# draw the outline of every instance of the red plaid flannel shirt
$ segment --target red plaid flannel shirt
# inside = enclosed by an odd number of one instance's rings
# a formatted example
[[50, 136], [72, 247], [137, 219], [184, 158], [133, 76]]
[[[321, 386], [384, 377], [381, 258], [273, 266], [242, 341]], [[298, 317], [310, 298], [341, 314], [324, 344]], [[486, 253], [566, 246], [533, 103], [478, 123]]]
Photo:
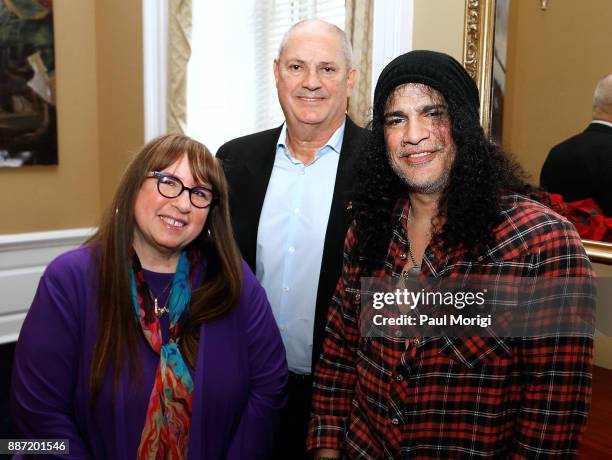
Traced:
[[[450, 458], [547, 458], [553, 456], [569, 457], [574, 456], [586, 422], [591, 393], [592, 338], [586, 337], [554, 336], [531, 338], [453, 337], [428, 337], [407, 339], [369, 338], [361, 336], [359, 323], [361, 266], [358, 254], [355, 228], [351, 226], [346, 238], [343, 270], [329, 311], [323, 353], [315, 372], [313, 392], [313, 416], [310, 423], [307, 446], [310, 451], [320, 448], [340, 449], [344, 459]], [[471, 274], [525, 277], [593, 277], [592, 269], [575, 228], [566, 220], [546, 207], [519, 195], [508, 195], [502, 202], [504, 220], [496, 230], [496, 244], [481, 261], [471, 262], [462, 259], [463, 251], [442, 252], [439, 241], [432, 240], [423, 257], [422, 271], [425, 276], [442, 277]], [[408, 242], [404, 225], [409, 205], [407, 199], [399, 199], [394, 212], [395, 225], [384, 268], [374, 276], [399, 276], [408, 252]]]

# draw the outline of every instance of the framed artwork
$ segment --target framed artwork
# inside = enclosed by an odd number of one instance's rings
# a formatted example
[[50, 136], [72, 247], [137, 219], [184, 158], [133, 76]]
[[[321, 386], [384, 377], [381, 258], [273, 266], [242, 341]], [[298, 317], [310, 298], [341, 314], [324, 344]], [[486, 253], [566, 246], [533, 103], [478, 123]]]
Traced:
[[58, 165], [55, 83], [55, 60], [53, 30], [53, 13], [52, 0], [0, 0], [0, 167], [18, 167], [34, 165]]

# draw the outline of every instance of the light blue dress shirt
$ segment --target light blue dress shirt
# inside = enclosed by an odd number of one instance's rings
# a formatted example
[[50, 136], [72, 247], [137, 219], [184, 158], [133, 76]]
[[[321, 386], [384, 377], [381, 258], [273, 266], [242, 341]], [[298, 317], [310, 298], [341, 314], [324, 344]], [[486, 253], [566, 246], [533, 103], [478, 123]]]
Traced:
[[305, 165], [290, 154], [286, 141], [286, 123], [282, 128], [277, 145], [276, 155], [259, 222], [256, 253], [256, 276], [266, 291], [286, 349], [289, 371], [301, 374], [311, 373], [315, 306], [325, 237], [331, 206], [339, 157], [343, 139], [345, 123], [343, 123], [317, 153], [311, 164]]

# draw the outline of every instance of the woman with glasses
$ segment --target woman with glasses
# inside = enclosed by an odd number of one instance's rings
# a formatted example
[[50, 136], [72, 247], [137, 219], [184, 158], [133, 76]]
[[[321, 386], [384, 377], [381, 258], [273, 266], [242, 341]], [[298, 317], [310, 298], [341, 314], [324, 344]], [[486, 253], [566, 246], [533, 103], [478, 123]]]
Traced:
[[123, 175], [111, 206], [95, 235], [83, 246], [60, 256], [47, 267], [20, 333], [16, 349], [12, 383], [12, 418], [17, 438], [69, 440], [69, 458], [158, 459], [232, 459], [269, 458], [273, 444], [276, 418], [284, 403], [287, 374], [284, 348], [264, 291], [240, 256], [232, 235], [227, 202], [227, 186], [221, 167], [205, 146], [185, 136], [169, 135], [154, 139], [137, 154]]

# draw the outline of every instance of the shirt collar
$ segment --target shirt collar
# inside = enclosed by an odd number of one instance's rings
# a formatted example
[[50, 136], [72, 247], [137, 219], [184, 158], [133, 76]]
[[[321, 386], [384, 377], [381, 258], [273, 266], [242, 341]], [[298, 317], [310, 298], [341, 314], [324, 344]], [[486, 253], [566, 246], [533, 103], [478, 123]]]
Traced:
[[604, 125], [612, 128], [612, 123], [607, 121], [601, 120], [592, 120], [591, 124], [592, 123], [595, 123]]
[[[340, 154], [344, 136], [344, 130], [346, 123], [346, 115], [343, 122], [322, 147], [317, 151], [316, 158], [327, 147], [331, 148], [334, 151], [339, 154]], [[277, 150], [280, 146], [288, 153], [287, 142], [287, 126], [286, 122], [284, 122], [277, 143]]]
[[399, 225], [405, 227], [407, 223], [407, 218], [409, 213], [410, 207], [410, 199], [406, 196], [400, 196], [397, 200], [393, 212], [393, 217], [394, 221]]

